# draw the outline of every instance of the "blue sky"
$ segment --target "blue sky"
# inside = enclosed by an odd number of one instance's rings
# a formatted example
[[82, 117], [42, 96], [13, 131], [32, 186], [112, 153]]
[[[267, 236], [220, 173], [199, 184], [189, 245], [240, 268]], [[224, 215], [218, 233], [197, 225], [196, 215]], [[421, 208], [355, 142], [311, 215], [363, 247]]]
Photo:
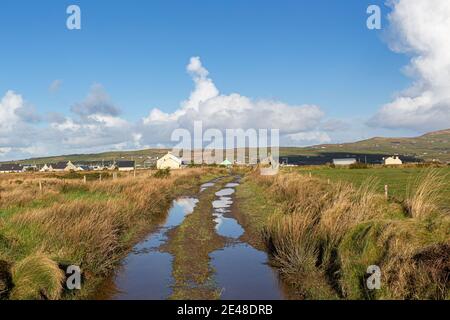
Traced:
[[[318, 105], [326, 119], [345, 121], [366, 121], [375, 115], [382, 106], [392, 101], [400, 91], [410, 87], [413, 80], [402, 72], [415, 52], [393, 52], [387, 43], [388, 15], [394, 9], [379, 1], [352, 0], [340, 1], [319, 0], [315, 1], [218, 0], [156, 1], [74, 1], [47, 1], [2, 0], [0, 14], [0, 37], [4, 46], [0, 53], [0, 98], [9, 90], [21, 96], [26, 104], [38, 114], [40, 119], [33, 127], [48, 127], [47, 113], [57, 113], [64, 117], [71, 117], [71, 107], [83, 102], [94, 84], [100, 84], [111, 103], [120, 110], [120, 118], [135, 124], [142, 120], [154, 107], [169, 115], [176, 111], [195, 89], [191, 76], [185, 69], [192, 57], [198, 57], [221, 94], [237, 93], [248, 98], [279, 101], [289, 105]], [[359, 139], [371, 134], [387, 132], [392, 135], [416, 134], [427, 130], [428, 126], [404, 126], [397, 130], [384, 131], [384, 126], [377, 124], [368, 130], [360, 125], [350, 133], [344, 132], [340, 139]], [[383, 10], [383, 29], [379, 31], [368, 30], [366, 26], [368, 4], [378, 4]], [[66, 25], [66, 7], [71, 4], [79, 5], [82, 13], [82, 30], [67, 30]], [[61, 84], [53, 91], [48, 88], [56, 79]]]

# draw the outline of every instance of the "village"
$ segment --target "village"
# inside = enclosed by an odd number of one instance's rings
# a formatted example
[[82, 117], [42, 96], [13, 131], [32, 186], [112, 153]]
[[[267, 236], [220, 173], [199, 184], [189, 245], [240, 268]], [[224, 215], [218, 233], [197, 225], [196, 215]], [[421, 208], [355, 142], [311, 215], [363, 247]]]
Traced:
[[[63, 161], [55, 163], [47, 163], [42, 165], [32, 164], [20, 164], [14, 163], [0, 164], [0, 173], [46, 172], [71, 172], [94, 171], [122, 171], [126, 172], [143, 169], [155, 168], [159, 170], [167, 169], [174, 170], [185, 168], [191, 165], [192, 161], [188, 161], [169, 152], [162, 157], [151, 159], [143, 165], [137, 165], [135, 160], [131, 160], [85, 161], [81, 162]], [[274, 160], [270, 154], [269, 157], [255, 161], [254, 164], [269, 165], [276, 166], [278, 162], [282, 166], [290, 167], [295, 166], [307, 165], [309, 163], [296, 163], [289, 160], [289, 157], [283, 157], [278, 161]], [[365, 162], [355, 157], [348, 157], [344, 158], [333, 158], [328, 164], [334, 167], [348, 167], [360, 164], [367, 164], [367, 158]], [[243, 165], [248, 166], [249, 164], [244, 162], [225, 160], [221, 162], [209, 159], [205, 159], [203, 164], [208, 165], [216, 165], [224, 167], [229, 167], [235, 165], [239, 166]], [[404, 164], [402, 160], [398, 155], [387, 157], [383, 157], [381, 164], [385, 166], [395, 166]]]

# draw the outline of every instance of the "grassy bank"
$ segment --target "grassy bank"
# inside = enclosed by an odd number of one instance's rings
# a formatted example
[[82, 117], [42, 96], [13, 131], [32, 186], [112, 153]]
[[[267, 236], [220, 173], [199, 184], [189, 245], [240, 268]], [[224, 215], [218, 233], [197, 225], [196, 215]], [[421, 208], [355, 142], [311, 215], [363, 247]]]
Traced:
[[[155, 222], [165, 214], [173, 198], [181, 194], [196, 191], [199, 184], [220, 174], [219, 170], [190, 169], [172, 173], [169, 177], [163, 179], [153, 178], [148, 170], [137, 175], [124, 175], [116, 180], [108, 179], [83, 182], [82, 178], [33, 174], [15, 175], [3, 175], [0, 179], [0, 290], [1, 298], [18, 299], [76, 299], [88, 296], [105, 275], [111, 272], [130, 248], [140, 237], [151, 229]], [[63, 285], [65, 278], [64, 270], [67, 265], [79, 265], [83, 272], [83, 283], [81, 291], [63, 291]]]
[[[255, 232], [260, 231], [272, 257], [271, 261], [278, 269], [283, 278], [306, 298], [387, 299], [449, 299], [450, 221], [444, 197], [448, 181], [439, 171], [427, 171], [418, 181], [413, 181], [401, 201], [387, 201], [377, 189], [378, 183], [374, 180], [352, 184], [337, 179], [333, 181], [300, 172], [284, 172], [274, 177], [263, 177], [256, 174], [249, 175], [238, 190], [238, 199], [240, 206], [248, 210], [247, 218], [254, 226]], [[381, 267], [381, 289], [372, 291], [366, 287], [367, 269], [371, 264]]]

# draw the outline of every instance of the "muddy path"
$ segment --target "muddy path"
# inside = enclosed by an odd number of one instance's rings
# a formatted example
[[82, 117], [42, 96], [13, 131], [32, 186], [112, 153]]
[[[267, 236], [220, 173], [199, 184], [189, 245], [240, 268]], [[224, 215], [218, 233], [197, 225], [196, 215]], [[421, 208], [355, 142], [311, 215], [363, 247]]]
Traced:
[[240, 184], [240, 178], [235, 175], [216, 179], [203, 185], [195, 196], [178, 198], [174, 202], [165, 219], [144, 240], [137, 244], [124, 260], [121, 266], [99, 289], [96, 299], [268, 299], [285, 299], [289, 297], [288, 289], [279, 281], [276, 271], [269, 266], [267, 254], [249, 240], [246, 231], [238, 222], [242, 216], [235, 203], [235, 188]]

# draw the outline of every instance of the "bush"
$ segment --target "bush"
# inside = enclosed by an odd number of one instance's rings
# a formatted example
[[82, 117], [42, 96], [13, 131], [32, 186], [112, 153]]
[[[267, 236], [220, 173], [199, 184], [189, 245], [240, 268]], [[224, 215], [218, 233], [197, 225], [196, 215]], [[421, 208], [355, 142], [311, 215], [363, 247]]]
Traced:
[[170, 168], [165, 168], [167, 169], [162, 169], [156, 170], [158, 171], [153, 174], [153, 177], [157, 178], [162, 179], [170, 177]]

